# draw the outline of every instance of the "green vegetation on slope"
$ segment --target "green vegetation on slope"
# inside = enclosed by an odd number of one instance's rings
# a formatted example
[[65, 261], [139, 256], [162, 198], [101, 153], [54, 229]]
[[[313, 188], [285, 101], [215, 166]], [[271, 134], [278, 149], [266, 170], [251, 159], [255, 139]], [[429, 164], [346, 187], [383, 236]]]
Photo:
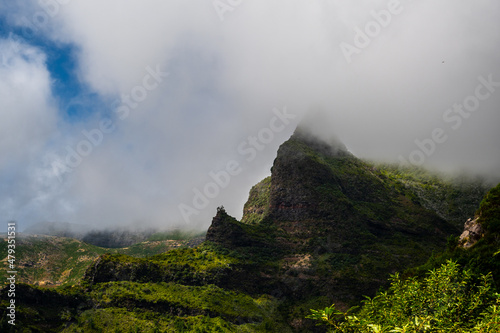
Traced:
[[146, 258], [135, 258], [130, 256], [118, 254], [106, 254], [99, 257], [88, 269], [85, 274], [84, 282], [91, 285], [104, 282], [115, 281], [158, 282], [174, 281], [185, 284], [194, 285], [200, 285], [217, 282], [224, 277], [227, 272], [231, 270], [233, 265], [239, 261], [235, 258], [221, 254], [213, 249], [208, 243], [194, 248], [184, 248], [172, 250], [167, 252]]
[[[100, 255], [106, 253], [105, 249], [90, 245], [74, 239], [52, 236], [32, 236], [28, 237], [18, 237], [16, 240], [16, 262], [17, 278], [19, 282], [34, 283], [42, 286], [49, 285], [70, 285], [78, 283], [81, 279], [86, 269], [91, 262]], [[0, 239], [0, 252], [3, 258], [7, 253], [7, 243], [6, 239]], [[4, 283], [6, 274], [6, 270], [0, 270], [0, 278]]]
[[405, 279], [396, 274], [391, 277], [391, 284], [387, 291], [379, 292], [375, 297], [365, 300], [361, 307], [344, 313], [333, 306], [320, 310], [313, 310], [309, 318], [328, 324], [339, 332], [491, 332], [498, 332], [500, 328], [500, 296], [497, 292], [499, 284], [500, 266], [497, 256], [500, 245], [498, 222], [500, 218], [500, 184], [488, 192], [484, 197], [477, 212], [478, 219], [486, 231], [481, 239], [470, 248], [466, 249], [458, 245], [456, 238], [450, 238], [447, 250], [431, 257], [426, 264], [417, 268], [407, 270], [404, 274], [407, 278]]
[[[58, 332], [65, 328], [64, 332], [84, 332], [91, 331], [114, 332], [157, 332], [213, 332], [270, 332], [274, 331], [287, 332], [288, 329], [278, 310], [279, 301], [268, 295], [250, 296], [238, 291], [232, 291], [210, 284], [224, 277], [224, 272], [229, 271], [238, 260], [217, 250], [216, 246], [207, 243], [196, 248], [185, 248], [173, 250], [147, 258], [138, 258], [117, 254], [106, 254], [100, 257], [89, 267], [83, 284], [73, 288], [41, 289], [25, 285], [19, 286], [16, 297], [23, 300], [23, 307], [17, 318], [18, 326], [34, 331], [40, 329], [45, 332]], [[4, 319], [0, 324], [0, 328], [6, 331], [9, 327]], [[7, 303], [2, 301], [1, 306], [5, 310]], [[7, 288], [1, 292], [6, 294]]]
[[160, 312], [170, 312], [173, 308], [180, 316], [182, 311], [187, 314], [212, 314], [212, 316], [220, 316], [228, 320], [242, 319], [247, 322], [260, 322], [266, 314], [263, 311], [262, 306], [271, 300], [265, 297], [256, 300], [242, 293], [225, 290], [213, 285], [199, 286], [188, 286], [172, 283], [138, 283], [126, 281], [114, 282], [102, 283], [95, 286], [90, 294], [93, 302], [102, 306], [125, 307], [132, 308], [141, 303], [150, 303], [153, 311]]
[[478, 222], [483, 225], [483, 226], [490, 235], [500, 233], [500, 184], [489, 191], [481, 202], [480, 206], [477, 212], [479, 218]]
[[464, 222], [471, 217], [473, 212], [477, 209], [481, 199], [490, 188], [481, 177], [472, 178], [465, 176], [449, 177], [431, 172], [423, 168], [414, 166], [409, 167], [405, 167], [392, 164], [375, 164], [374, 166], [386, 177], [394, 182], [396, 188], [407, 196], [410, 200], [422, 204], [424, 207], [434, 211], [441, 217], [456, 224], [457, 226], [462, 227]]
[[500, 249], [500, 230], [496, 227], [500, 217], [500, 183], [486, 194], [477, 211], [478, 222], [482, 224], [486, 231], [482, 238], [475, 244], [471, 248], [465, 249], [458, 244], [458, 237], [450, 237], [446, 251], [436, 253], [430, 257], [427, 263], [419, 267], [407, 270], [406, 275], [421, 275], [428, 270], [435, 268], [449, 260], [453, 260], [462, 266], [472, 270], [476, 274], [487, 272], [492, 272], [494, 281], [497, 287], [500, 287], [500, 262], [498, 252]]
[[244, 213], [241, 222], [248, 224], [257, 224], [261, 222], [268, 212], [269, 208], [269, 198], [271, 181], [271, 177], [267, 177], [251, 188], [248, 199], [244, 206]]
[[205, 333], [235, 332], [235, 326], [219, 317], [213, 318], [201, 315], [195, 316], [185, 316], [181, 317], [174, 315], [141, 310], [129, 310], [125, 308], [112, 308], [91, 309], [84, 312], [76, 318], [73, 323], [61, 331], [54, 330], [54, 332], [75, 333], [93, 332], [112, 333], [118, 332], [129, 333], [143, 332], [147, 333], [166, 332], [194, 332]]
[[[278, 303], [274, 298], [264, 295], [257, 297], [252, 297], [238, 292], [228, 291], [213, 285], [197, 286], [188, 286], [172, 283], [142, 283], [124, 281], [95, 284], [91, 289], [72, 288], [52, 289], [42, 289], [21, 284], [18, 289], [18, 298], [23, 300], [23, 306], [16, 311], [16, 327], [28, 332], [208, 332], [289, 332], [278, 310]], [[0, 319], [0, 329], [4, 332], [12, 331], [12, 327], [7, 324], [6, 315]], [[0, 305], [4, 310], [8, 303], [2, 299]]]

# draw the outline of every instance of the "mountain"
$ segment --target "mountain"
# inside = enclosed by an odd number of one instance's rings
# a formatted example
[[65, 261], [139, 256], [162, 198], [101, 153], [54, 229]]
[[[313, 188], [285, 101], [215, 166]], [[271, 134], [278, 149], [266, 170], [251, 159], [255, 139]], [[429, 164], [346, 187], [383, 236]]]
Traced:
[[484, 184], [475, 180], [447, 180], [416, 168], [402, 168], [363, 161], [351, 154], [338, 139], [322, 139], [299, 127], [291, 138], [280, 146], [269, 177], [254, 186], [250, 191], [241, 222], [229, 216], [223, 207], [219, 208], [206, 235], [206, 242], [192, 248], [181, 248], [142, 258], [116, 253], [101, 254], [88, 265], [80, 284], [76, 286], [47, 290], [20, 284], [18, 292], [28, 310], [20, 310], [18, 319], [34, 330], [43, 326], [45, 331], [136, 331], [305, 332], [325, 331], [306, 318], [312, 308], [319, 308], [335, 303], [341, 310], [358, 303], [364, 295], [373, 296], [378, 289], [388, 285], [387, 279], [390, 274], [424, 264], [456, 242], [466, 219], [473, 216], [486, 190]]
[[[207, 233], [207, 240], [240, 253], [259, 253], [264, 250], [275, 268], [265, 274], [275, 279], [276, 293], [290, 295], [301, 300], [324, 296], [345, 307], [351, 305], [364, 295], [373, 295], [391, 273], [424, 263], [432, 252], [444, 250], [449, 235], [460, 233], [463, 223], [462, 216], [472, 216], [486, 189], [480, 185], [463, 181], [458, 184], [435, 180], [419, 187], [422, 176], [415, 176], [411, 179], [396, 177], [395, 167], [375, 165], [361, 160], [352, 155], [339, 140], [327, 142], [315, 137], [299, 128], [290, 139], [280, 146], [272, 168], [272, 175], [252, 188], [247, 202], [244, 207], [242, 222], [238, 222], [222, 213], [218, 213]], [[450, 207], [464, 203], [461, 214], [453, 214], [443, 207]], [[441, 201], [430, 204], [435, 196], [440, 197]]]

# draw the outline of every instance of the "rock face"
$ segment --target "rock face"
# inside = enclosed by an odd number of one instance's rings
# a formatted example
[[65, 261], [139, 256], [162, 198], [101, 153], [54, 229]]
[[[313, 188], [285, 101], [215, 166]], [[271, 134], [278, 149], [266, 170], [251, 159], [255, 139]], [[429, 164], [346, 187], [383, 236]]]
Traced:
[[477, 217], [474, 219], [468, 219], [465, 224], [463, 233], [459, 236], [459, 243], [461, 247], [465, 248], [469, 248], [472, 246], [480, 239], [484, 236], [485, 230], [479, 222]]
[[340, 141], [334, 141], [331, 145], [304, 132], [297, 130], [289, 140], [280, 146], [272, 170], [269, 205], [269, 214], [274, 220], [293, 221], [313, 219], [322, 219], [347, 218], [351, 213], [353, 208], [349, 201], [354, 200], [366, 202], [379, 202], [387, 198], [382, 198], [385, 194], [381, 180], [365, 165], [351, 154]]

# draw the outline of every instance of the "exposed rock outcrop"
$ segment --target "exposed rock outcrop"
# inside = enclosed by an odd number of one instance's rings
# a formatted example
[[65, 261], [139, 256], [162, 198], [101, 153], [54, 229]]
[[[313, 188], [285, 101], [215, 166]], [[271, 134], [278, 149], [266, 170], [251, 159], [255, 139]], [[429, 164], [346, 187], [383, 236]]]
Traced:
[[482, 201], [474, 219], [468, 219], [464, 226], [464, 230], [459, 239], [458, 246], [465, 248], [469, 248], [475, 245], [481, 238], [498, 238], [492, 235], [500, 233], [500, 184], [490, 190], [484, 197]]
[[459, 246], [466, 248], [470, 248], [480, 240], [484, 235], [485, 231], [481, 224], [478, 221], [479, 217], [475, 217], [477, 218], [471, 219], [471, 218], [467, 220], [464, 226], [464, 232], [460, 235], [459, 240]]
[[245, 246], [249, 246], [253, 244], [251, 237], [245, 232], [239, 222], [235, 219], [227, 214], [223, 207], [218, 207], [216, 216], [213, 218], [212, 223], [207, 232], [206, 236], [206, 240], [222, 245], [228, 248], [231, 248]]

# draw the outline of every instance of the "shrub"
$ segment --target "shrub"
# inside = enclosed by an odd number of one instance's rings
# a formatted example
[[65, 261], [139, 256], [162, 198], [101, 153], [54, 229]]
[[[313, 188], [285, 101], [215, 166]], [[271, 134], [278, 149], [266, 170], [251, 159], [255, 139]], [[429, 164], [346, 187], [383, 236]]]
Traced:
[[454, 261], [449, 261], [439, 268], [430, 271], [424, 279], [412, 278], [404, 280], [397, 274], [391, 276], [391, 285], [387, 291], [378, 293], [374, 298], [367, 298], [359, 309], [352, 309], [345, 313], [336, 309], [333, 305], [322, 310], [311, 310], [312, 314], [306, 317], [332, 326], [337, 332], [500, 332], [500, 310], [499, 305], [500, 295], [496, 293], [492, 280], [491, 274], [474, 275], [471, 270], [462, 269]]

